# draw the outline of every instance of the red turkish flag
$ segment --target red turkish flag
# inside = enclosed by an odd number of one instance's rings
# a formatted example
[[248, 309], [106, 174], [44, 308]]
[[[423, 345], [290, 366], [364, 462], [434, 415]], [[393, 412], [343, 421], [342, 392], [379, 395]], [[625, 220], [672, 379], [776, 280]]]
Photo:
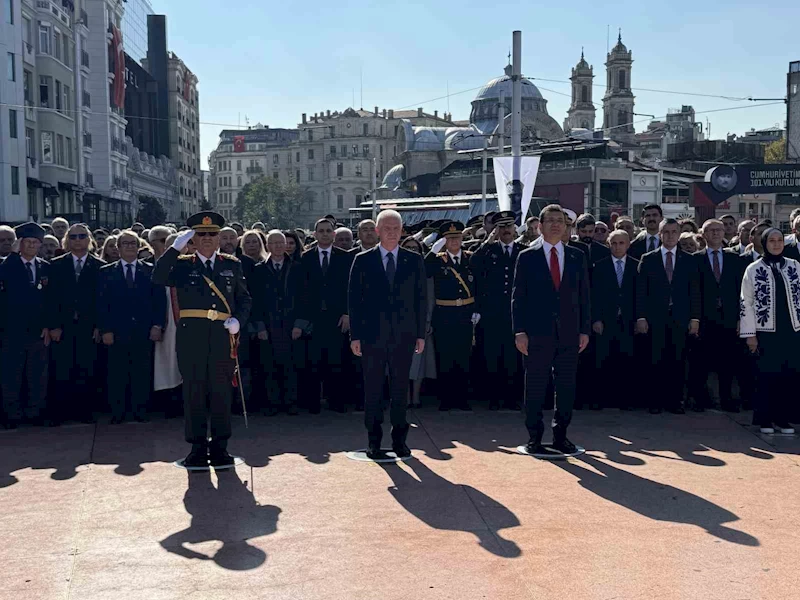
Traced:
[[233, 141], [234, 148], [234, 152], [237, 153], [245, 152], [245, 140], [244, 136], [234, 136]]
[[120, 109], [124, 109], [125, 93], [125, 63], [122, 34], [116, 26], [112, 24], [111, 27], [112, 36], [111, 45], [111, 55], [113, 63], [114, 80], [112, 90], [111, 104], [115, 107]]

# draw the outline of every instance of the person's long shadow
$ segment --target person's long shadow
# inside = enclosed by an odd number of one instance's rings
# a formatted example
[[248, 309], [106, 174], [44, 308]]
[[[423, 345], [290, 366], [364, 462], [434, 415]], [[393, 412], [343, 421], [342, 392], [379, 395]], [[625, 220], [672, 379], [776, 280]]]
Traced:
[[[217, 472], [218, 486], [214, 487], [210, 472], [188, 472], [188, 487], [184, 497], [184, 504], [188, 513], [192, 514], [192, 522], [188, 528], [170, 535], [159, 543], [168, 551], [188, 559], [213, 560], [218, 566], [232, 570], [250, 570], [261, 566], [268, 558], [261, 549], [246, 543], [251, 539], [275, 533], [281, 509], [271, 505], [259, 506], [253, 495], [233, 469]], [[197, 544], [217, 540], [224, 544], [213, 556], [187, 548], [184, 544]]]
[[716, 504], [686, 491], [669, 485], [653, 481], [614, 467], [607, 463], [587, 454], [578, 458], [592, 468], [586, 468], [570, 461], [552, 461], [556, 465], [577, 478], [580, 485], [589, 491], [609, 501], [654, 520], [694, 525], [703, 529], [710, 534], [726, 541], [747, 546], [760, 546], [758, 539], [744, 532], [724, 525], [739, 520], [738, 516]]
[[504, 558], [515, 558], [521, 556], [521, 550], [514, 542], [503, 538], [499, 533], [501, 529], [517, 527], [520, 523], [516, 515], [503, 505], [471, 486], [452, 483], [438, 475], [416, 459], [412, 458], [403, 464], [412, 470], [413, 474], [396, 464], [380, 464], [392, 480], [394, 486], [388, 489], [397, 502], [408, 512], [433, 529], [448, 531], [461, 531], [475, 534], [480, 546], [491, 553]]

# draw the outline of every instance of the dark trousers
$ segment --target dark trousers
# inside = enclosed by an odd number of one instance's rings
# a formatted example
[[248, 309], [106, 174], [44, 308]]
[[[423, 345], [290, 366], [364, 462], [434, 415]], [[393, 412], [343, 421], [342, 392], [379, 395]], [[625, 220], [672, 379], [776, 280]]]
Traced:
[[302, 347], [300, 342], [291, 341], [289, 334], [285, 335], [289, 340], [279, 343], [275, 343], [275, 335], [284, 332], [270, 331], [270, 339], [266, 342], [261, 342], [260, 353], [266, 384], [268, 405], [273, 408], [286, 407], [295, 407], [297, 403], [298, 384], [297, 371], [297, 365]]
[[521, 355], [516, 348], [510, 319], [507, 323], [503, 321], [486, 323], [483, 336], [483, 348], [487, 372], [482, 389], [483, 395], [489, 399], [491, 406], [498, 406], [502, 405], [507, 408], [517, 408], [522, 400], [524, 392], [524, 383]]
[[[39, 419], [45, 411], [48, 376], [49, 350], [36, 334], [25, 334], [18, 337], [4, 337], [0, 354], [2, 362], [2, 378], [0, 382], [4, 410], [6, 419], [11, 422], [19, 421], [24, 417], [28, 419]], [[24, 383], [27, 385], [27, 402], [23, 407], [21, 395]]]
[[321, 398], [320, 387], [324, 385], [324, 392], [331, 408], [340, 408], [344, 406], [344, 388], [342, 378], [342, 339], [343, 335], [337, 324], [339, 316], [326, 315], [314, 323], [313, 332], [308, 342], [308, 362], [303, 376], [307, 381], [307, 390], [308, 396], [304, 402], [310, 411], [319, 412]]
[[753, 419], [754, 424], [759, 426], [784, 425], [789, 423], [791, 418], [791, 405], [793, 398], [791, 393], [793, 381], [793, 373], [787, 370], [777, 372], [773, 371], [758, 373], [758, 388], [759, 392], [755, 403]]
[[[593, 400], [603, 406], [611, 406], [609, 401], [612, 396], [606, 393], [609, 383], [621, 380], [626, 380], [631, 383], [630, 390], [640, 389], [639, 372], [633, 351], [634, 340], [633, 335], [624, 331], [616, 324], [612, 324], [612, 327], [605, 328], [603, 334], [596, 337], [596, 364], [599, 377], [593, 381]], [[618, 399], [620, 408], [631, 408], [633, 393], [622, 393]]]
[[92, 418], [97, 402], [97, 383], [95, 377], [95, 369], [98, 353], [98, 347], [92, 336], [93, 330], [91, 326], [88, 327], [80, 323], [64, 326], [60, 343], [52, 343], [52, 349], [57, 389], [51, 393], [53, 414], [56, 421], [74, 418], [85, 420]]
[[650, 408], [664, 409], [662, 408], [674, 409], [684, 405], [684, 388], [686, 380], [686, 373], [685, 352], [687, 339], [687, 327], [671, 318], [666, 323], [652, 327], [653, 345], [652, 360], [650, 372], [651, 381], [654, 385], [654, 393], [650, 395]]
[[442, 408], [463, 407], [468, 405], [469, 383], [469, 371], [473, 334], [473, 326], [469, 320], [457, 322], [438, 321], [434, 318], [433, 333], [436, 356], [437, 378], [437, 385], [439, 401]]
[[552, 422], [554, 442], [565, 438], [567, 429], [571, 421], [575, 399], [578, 358], [578, 345], [574, 342], [568, 345], [560, 344], [554, 339], [538, 341], [532, 338], [529, 342], [528, 353], [524, 360], [525, 368], [525, 424], [532, 442], [540, 443], [544, 432], [543, 411], [547, 389], [552, 375], [554, 375], [556, 399], [554, 417]]
[[389, 381], [389, 403], [393, 445], [405, 443], [409, 427], [406, 419], [408, 380], [414, 350], [414, 340], [389, 340], [381, 343], [370, 344], [362, 342], [362, 365], [364, 377], [365, 409], [365, 424], [370, 445], [380, 445], [382, 437], [382, 425], [384, 418], [384, 385], [388, 373]]
[[220, 321], [213, 322], [203, 319], [187, 319], [179, 324], [176, 339], [176, 345], [179, 368], [183, 378], [183, 393], [186, 441], [193, 444], [205, 444], [210, 433], [213, 446], [225, 448], [231, 435], [231, 390], [235, 361], [230, 356], [230, 337]]
[[712, 402], [707, 385], [709, 374], [714, 371], [718, 374], [720, 401], [722, 408], [729, 408], [733, 406], [732, 395], [732, 385], [734, 373], [739, 358], [740, 344], [735, 328], [727, 329], [715, 322], [705, 322], [701, 324], [699, 338], [695, 340], [690, 340], [691, 344], [689, 367], [690, 371], [689, 388], [691, 395], [696, 403], [703, 408], [708, 408], [712, 406]]
[[[108, 400], [111, 410], [112, 418], [121, 419], [126, 417], [126, 406], [130, 406], [130, 414], [135, 418], [144, 418], [152, 386], [152, 357], [153, 343], [146, 338], [129, 342], [116, 339], [112, 345], [107, 347], [108, 362], [107, 373], [107, 386]], [[130, 403], [126, 403], [129, 391]]]

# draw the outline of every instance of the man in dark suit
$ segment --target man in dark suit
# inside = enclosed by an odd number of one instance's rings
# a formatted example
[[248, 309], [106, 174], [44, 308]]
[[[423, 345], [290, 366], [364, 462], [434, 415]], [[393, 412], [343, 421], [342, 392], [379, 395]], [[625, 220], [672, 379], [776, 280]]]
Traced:
[[[4, 425], [8, 428], [15, 428], [24, 418], [37, 425], [44, 422], [48, 374], [50, 335], [47, 323], [48, 298], [50, 293], [49, 278], [49, 263], [37, 256], [44, 234], [44, 229], [36, 223], [27, 223], [14, 228], [19, 252], [13, 252], [0, 263], [0, 360], [2, 364], [2, 379], [0, 383], [5, 416]], [[22, 398], [23, 384], [27, 384], [27, 402], [23, 407]]]
[[578, 250], [565, 245], [562, 241], [567, 224], [565, 213], [559, 205], [547, 205], [540, 214], [542, 236], [520, 254], [516, 266], [512, 299], [512, 315], [516, 346], [525, 358], [525, 395], [526, 425], [530, 438], [526, 447], [529, 453], [546, 452], [541, 443], [544, 430], [542, 410], [551, 373], [555, 372], [555, 386], [557, 402], [553, 423], [553, 448], [564, 453], [572, 453], [577, 449], [567, 438], [567, 429], [571, 420], [574, 401], [578, 356], [588, 345], [591, 327], [589, 274], [585, 256]]
[[686, 346], [687, 335], [698, 336], [700, 317], [700, 298], [696, 282], [697, 262], [678, 247], [680, 232], [677, 219], [664, 219], [660, 226], [660, 249], [644, 254], [640, 263], [636, 289], [637, 333], [650, 334], [652, 353], [651, 361], [652, 381], [657, 382], [656, 391], [650, 399], [650, 412], [659, 413], [667, 406], [672, 413], [684, 414], [684, 398], [685, 368], [684, 353]]
[[320, 413], [320, 386], [323, 385], [330, 409], [345, 413], [345, 388], [342, 376], [342, 337], [349, 329], [349, 318], [347, 310], [347, 280], [351, 257], [344, 251], [333, 246], [334, 226], [329, 219], [323, 218], [315, 223], [316, 246], [306, 251], [300, 259], [301, 268], [295, 326], [292, 331], [292, 339], [297, 340], [303, 336], [307, 338], [308, 363], [303, 374], [306, 383], [303, 387], [308, 396], [304, 402], [312, 414]]
[[96, 311], [97, 285], [99, 270], [106, 263], [88, 252], [92, 240], [89, 228], [84, 223], [71, 226], [65, 236], [68, 252], [52, 260], [50, 272], [50, 284], [53, 288], [51, 308], [48, 312], [50, 335], [53, 342], [52, 349], [57, 390], [51, 390], [50, 396], [54, 399], [53, 414], [55, 421], [73, 417], [92, 423], [96, 400], [97, 386], [95, 379], [95, 367], [97, 360], [97, 346], [100, 340]]
[[283, 408], [291, 415], [297, 415], [297, 369], [300, 359], [299, 352], [302, 342], [292, 340], [291, 332], [295, 321], [295, 305], [297, 301], [297, 282], [301, 265], [294, 264], [286, 252], [286, 237], [281, 231], [273, 230], [267, 236], [268, 259], [256, 265], [248, 284], [253, 300], [253, 315], [251, 321], [255, 324], [260, 342], [260, 355], [267, 388], [267, 414], [275, 415]]
[[800, 261], [800, 217], [797, 217], [792, 224], [792, 228], [793, 234], [786, 237], [784, 250], [783, 254], [785, 257]]
[[409, 375], [413, 354], [423, 352], [425, 344], [427, 309], [427, 285], [424, 261], [417, 253], [398, 247], [403, 225], [400, 214], [391, 210], [384, 210], [378, 215], [377, 230], [381, 240], [378, 246], [355, 256], [349, 279], [349, 313], [351, 320], [351, 348], [354, 355], [362, 357], [365, 399], [365, 424], [368, 435], [368, 457], [375, 459], [381, 457], [384, 385], [387, 372], [389, 377], [390, 417], [392, 428], [392, 448], [399, 457], [411, 456], [406, 441], [409, 427], [406, 416]]
[[[752, 247], [749, 252], [747, 252], [741, 256], [743, 263], [743, 268], [745, 269], [751, 264], [763, 256], [764, 250], [761, 241], [761, 237], [764, 231], [772, 226], [772, 221], [768, 219], [764, 219], [757, 224], [751, 231], [751, 241]], [[784, 249], [784, 254], [787, 252]]]
[[[635, 307], [636, 285], [639, 261], [627, 255], [630, 244], [630, 239], [626, 231], [614, 230], [609, 236], [608, 241], [610, 246], [611, 256], [601, 259], [595, 266], [592, 279], [592, 309], [593, 331], [595, 335], [597, 368], [601, 373], [635, 375], [634, 358], [634, 339], [636, 316]], [[630, 407], [629, 395], [623, 395], [621, 408], [626, 409]]]
[[[172, 246], [157, 262], [152, 274], [152, 283], [176, 288], [180, 319], [176, 337], [178, 364], [182, 375], [185, 422], [185, 439], [192, 447], [183, 464], [188, 467], [227, 467], [234, 465], [234, 458], [226, 451], [231, 433], [231, 387], [236, 368], [235, 355], [236, 337], [249, 318], [252, 302], [245, 281], [240, 261], [235, 256], [219, 253], [219, 231], [225, 222], [223, 216], [211, 211], [203, 211], [188, 218], [186, 223], [191, 229], [178, 235]], [[191, 238], [195, 238], [194, 253], [181, 255]]]
[[515, 347], [511, 315], [511, 296], [515, 264], [518, 256], [526, 247], [515, 241], [516, 228], [514, 211], [500, 211], [493, 216], [492, 221], [495, 228], [487, 240], [474, 254], [472, 260], [478, 280], [478, 303], [481, 307], [481, 319], [478, 332], [483, 336], [483, 353], [486, 363], [487, 374], [482, 392], [489, 400], [490, 409], [497, 410], [501, 407], [518, 410], [523, 394], [523, 372], [521, 356]]
[[101, 267], [98, 280], [97, 319], [102, 341], [108, 350], [107, 391], [112, 414], [111, 424], [121, 423], [126, 416], [126, 395], [130, 389], [130, 417], [139, 422], [146, 421], [146, 409], [152, 386], [152, 363], [153, 343], [161, 340], [162, 332], [166, 324], [166, 297], [163, 286], [154, 285], [151, 280], [153, 265], [137, 259], [139, 243], [135, 232], [128, 230], [118, 235], [117, 242], [121, 260]]
[[718, 374], [721, 406], [726, 410], [736, 411], [732, 396], [732, 381], [740, 359], [738, 329], [741, 284], [744, 270], [744, 262], [734, 249], [723, 249], [725, 229], [721, 220], [709, 219], [703, 224], [703, 234], [707, 242], [707, 248], [694, 254], [698, 276], [698, 286], [701, 305], [700, 328], [701, 334], [695, 344], [695, 351], [690, 364], [690, 388], [694, 402], [693, 408], [699, 411], [712, 406], [706, 383], [711, 370]]
[[588, 265], [591, 272], [598, 261], [609, 256], [610, 252], [608, 247], [594, 240], [596, 220], [592, 214], [582, 214], [577, 218], [576, 225], [576, 229], [579, 241], [586, 245], [588, 249]]
[[663, 219], [663, 213], [661, 207], [656, 204], [648, 204], [643, 209], [641, 220], [642, 224], [645, 228], [645, 232], [642, 233], [633, 241], [629, 250], [629, 255], [639, 261], [645, 253], [653, 251], [658, 248], [661, 244], [659, 236], [659, 225]]

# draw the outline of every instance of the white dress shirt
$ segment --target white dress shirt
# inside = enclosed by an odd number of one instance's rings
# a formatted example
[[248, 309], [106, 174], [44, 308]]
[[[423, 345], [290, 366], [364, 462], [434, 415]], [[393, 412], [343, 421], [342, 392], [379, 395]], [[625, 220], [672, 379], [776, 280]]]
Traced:
[[451, 262], [455, 263], [457, 261], [453, 260], [456, 258], [458, 259], [458, 263], [460, 266], [462, 259], [462, 252], [460, 249], [459, 252], [455, 255], [447, 251], [447, 253]]
[[[33, 275], [33, 279], [35, 283], [37, 276], [36, 274], [37, 270], [36, 265], [35, 258], [29, 261], [23, 258], [22, 261], [24, 265], [30, 264]], [[27, 266], [26, 268], [25, 266], [26, 270], [27, 272]]]
[[672, 253], [672, 264], [674, 270], [676, 263], [676, 253], [678, 248], [677, 246], [671, 249], [672, 250], [668, 250], [663, 246], [660, 247], [662, 258], [662, 263], [666, 269], [666, 265], [667, 257], [666, 258], [667, 253]]
[[215, 260], [217, 256], [216, 250], [211, 257], [207, 258], [198, 252], [196, 252], [197, 258], [201, 261], [203, 266], [205, 266], [210, 259], [211, 263], [212, 271], [215, 265]]
[[398, 251], [399, 247], [395, 247], [392, 251], [387, 250], [381, 245], [379, 245], [379, 250], [381, 254], [384, 270], [387, 266], [387, 257], [390, 253], [394, 256], [395, 267], [396, 269], [398, 262]]
[[324, 258], [323, 252], [327, 253], [328, 260], [329, 266], [331, 261], [332, 255], [333, 246], [332, 245], [327, 248], [322, 248], [317, 246], [318, 251], [318, 255], [320, 266], [322, 266], [323, 260], [323, 256]]
[[[707, 256], [713, 273], [714, 260], [713, 259], [713, 253], [716, 251], [709, 247], [707, 247]], [[723, 265], [723, 252], [721, 247], [717, 252], [719, 252], [718, 258], [719, 264], [720, 274], [722, 273]]]
[[122, 266], [123, 275], [127, 275], [127, 265], [131, 265], [132, 276], [135, 281], [136, 273], [136, 266], [137, 266], [135, 261], [130, 263], [127, 262], [121, 259], [120, 258], [120, 263]]
[[557, 253], [559, 264], [560, 274], [563, 278], [564, 269], [565, 255], [564, 244], [560, 241], [554, 246], [543, 240], [543, 248], [547, 265], [549, 271], [550, 263], [551, 249], [555, 247]]
[[88, 254], [80, 258], [73, 254], [72, 253], [73, 263], [73, 270], [77, 272], [77, 265], [78, 261], [81, 261], [81, 269], [85, 267], [88, 256]]
[[513, 254], [513, 250], [514, 244], [513, 242], [509, 244], [504, 244], [501, 242], [502, 251], [504, 255], [509, 256], [507, 255]]

